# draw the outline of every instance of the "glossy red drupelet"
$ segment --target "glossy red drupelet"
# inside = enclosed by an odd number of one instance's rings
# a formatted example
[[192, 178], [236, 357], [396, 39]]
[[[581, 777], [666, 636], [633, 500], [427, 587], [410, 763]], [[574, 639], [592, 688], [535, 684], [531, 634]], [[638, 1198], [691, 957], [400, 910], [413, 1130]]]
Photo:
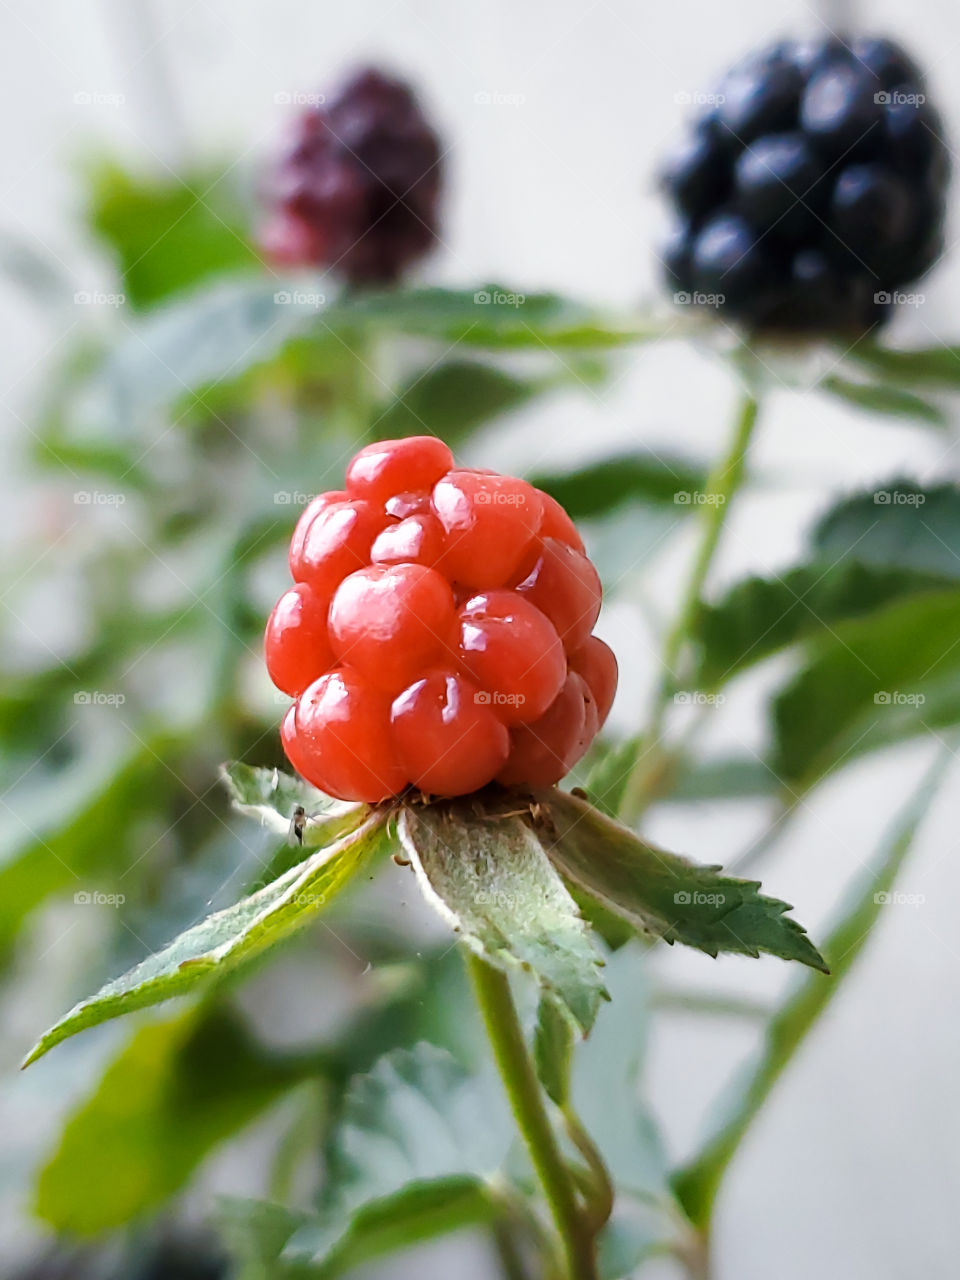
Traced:
[[273, 683], [297, 700], [282, 722], [281, 739], [292, 766], [317, 788], [343, 799], [377, 802], [414, 785], [426, 793], [451, 796], [470, 793], [496, 780], [509, 785], [548, 786], [558, 781], [580, 760], [609, 713], [618, 680], [613, 652], [591, 632], [600, 609], [601, 584], [572, 522], [556, 501], [518, 478], [455, 467], [448, 447], [431, 436], [370, 444], [347, 467], [346, 490], [318, 495], [303, 512], [293, 533], [289, 559], [295, 585], [280, 598], [266, 627], [266, 661]]
[[442, 170], [440, 142], [408, 85], [371, 67], [354, 75], [332, 99], [304, 112], [295, 123], [293, 134], [274, 168], [268, 189], [269, 219], [261, 237], [264, 249], [276, 263], [288, 266], [323, 266], [335, 270], [352, 283], [389, 284], [435, 244]]

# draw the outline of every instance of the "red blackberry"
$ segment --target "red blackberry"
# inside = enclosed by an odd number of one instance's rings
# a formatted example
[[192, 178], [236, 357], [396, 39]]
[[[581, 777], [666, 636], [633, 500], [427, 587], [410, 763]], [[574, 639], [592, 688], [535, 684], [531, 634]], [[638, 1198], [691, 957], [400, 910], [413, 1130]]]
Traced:
[[449, 448], [430, 436], [370, 444], [347, 467], [345, 492], [320, 495], [305, 509], [292, 536], [290, 564], [296, 584], [281, 597], [266, 627], [266, 656], [269, 673], [278, 687], [297, 699], [283, 720], [281, 739], [293, 767], [320, 789], [341, 798], [380, 801], [413, 785], [430, 794], [467, 794], [489, 783], [552, 785], [582, 757], [609, 712], [617, 684], [617, 663], [608, 646], [591, 634], [600, 608], [600, 583], [569, 517], [559, 504], [521, 479], [454, 467]]

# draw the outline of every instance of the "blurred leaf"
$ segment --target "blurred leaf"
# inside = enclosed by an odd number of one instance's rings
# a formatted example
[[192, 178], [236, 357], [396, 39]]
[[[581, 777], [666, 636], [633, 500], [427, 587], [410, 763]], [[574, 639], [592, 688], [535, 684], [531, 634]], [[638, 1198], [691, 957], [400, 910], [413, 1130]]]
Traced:
[[647, 949], [635, 943], [609, 959], [605, 973], [611, 996], [611, 1005], [574, 1057], [571, 1093], [573, 1107], [600, 1150], [619, 1193], [669, 1199], [666, 1156], [661, 1135], [640, 1087], [650, 1028], [650, 1000]]
[[227, 280], [177, 299], [130, 323], [126, 334], [94, 373], [80, 408], [83, 420], [93, 422], [100, 434], [127, 436], [141, 434], [158, 413], [203, 397], [210, 387], [241, 377], [252, 368], [276, 357], [290, 340], [317, 325], [317, 307], [308, 303], [297, 303], [290, 292], [258, 279], [254, 281]]
[[318, 1274], [332, 1277], [376, 1255], [465, 1226], [490, 1221], [497, 1212], [489, 1183], [502, 1167], [512, 1141], [512, 1126], [503, 1095], [495, 1079], [470, 1076], [449, 1054], [423, 1043], [412, 1050], [399, 1050], [384, 1057], [369, 1074], [357, 1078], [348, 1095], [333, 1144], [329, 1197], [318, 1220], [300, 1227], [287, 1246], [284, 1257], [323, 1264]]
[[117, 755], [101, 744], [97, 753], [83, 753], [76, 763], [45, 786], [43, 805], [24, 815], [15, 813], [18, 806], [14, 796], [7, 797], [8, 816], [13, 813], [8, 840], [0, 858], [0, 951], [13, 943], [28, 915], [48, 898], [64, 891], [86, 894], [87, 900], [104, 878], [111, 882], [140, 853], [132, 847], [138, 818], [150, 812], [143, 799], [149, 796], [153, 805], [161, 804], [173, 781], [162, 762], [163, 743], [155, 741]]
[[890, 384], [856, 382], [830, 374], [818, 383], [818, 389], [848, 404], [873, 414], [911, 419], [942, 427], [947, 425], [947, 416], [940, 407], [903, 388]]
[[568, 1100], [574, 1043], [573, 1029], [569, 1020], [553, 1000], [542, 998], [539, 1002], [534, 1038], [533, 1055], [537, 1074], [548, 1096], [560, 1107], [565, 1106]]
[[781, 785], [772, 769], [760, 758], [753, 756], [729, 756], [715, 759], [699, 760], [681, 759], [664, 799], [672, 803], [698, 803], [704, 800], [729, 800], [764, 797], [776, 794]]
[[692, 1222], [703, 1227], [709, 1220], [715, 1197], [724, 1173], [751, 1124], [786, 1066], [833, 997], [868, 941], [916, 835], [917, 830], [928, 810], [953, 752], [945, 751], [892, 825], [867, 875], [854, 884], [839, 911], [837, 923], [831, 928], [823, 950], [832, 970], [830, 982], [809, 975], [799, 982], [770, 1021], [761, 1048], [737, 1082], [725, 1111], [698, 1155], [675, 1175], [674, 1188]]
[[307, 1263], [280, 1262], [280, 1258], [287, 1242], [301, 1226], [311, 1221], [312, 1215], [303, 1211], [296, 1211], [275, 1203], [223, 1196], [217, 1203], [216, 1223], [234, 1268], [230, 1280], [315, 1280], [318, 1271]]
[[124, 975], [106, 984], [96, 995], [79, 1003], [45, 1034], [24, 1061], [27, 1066], [57, 1044], [80, 1031], [126, 1013], [210, 986], [253, 958], [276, 945], [314, 918], [332, 897], [356, 875], [382, 843], [384, 817], [378, 813], [357, 830], [300, 863], [271, 884], [230, 907], [206, 918]]
[[617, 818], [627, 781], [639, 755], [642, 743], [640, 737], [632, 737], [613, 744], [603, 744], [603, 752], [588, 773], [585, 788], [592, 803], [610, 818]]
[[507, 973], [521, 966], [532, 971], [543, 992], [560, 1002], [585, 1034], [590, 1029], [604, 994], [598, 958], [574, 903], [551, 866], [535, 834], [519, 816], [476, 814], [467, 800], [465, 804], [437, 804], [421, 807], [405, 806], [399, 822], [400, 837], [426, 899], [457, 933], [460, 941]]
[[778, 694], [773, 707], [776, 739], [775, 771], [788, 783], [803, 788], [847, 760], [874, 748], [960, 721], [960, 590], [954, 589], [896, 601], [869, 616], [839, 625], [834, 633], [813, 647], [810, 663]]
[[759, 883], [722, 876], [717, 866], [701, 866], [651, 846], [577, 797], [556, 790], [538, 794], [549, 818], [548, 856], [563, 876], [642, 933], [695, 947], [714, 957], [722, 951], [757, 956], [761, 951], [823, 969], [823, 961], [800, 925], [785, 914], [789, 904], [759, 894]]
[[397, 290], [340, 295], [324, 279], [304, 281], [254, 278], [225, 278], [172, 301], [127, 326], [129, 331], [92, 379], [82, 416], [96, 424], [101, 434], [136, 432], [159, 411], [206, 397], [217, 385], [237, 381], [253, 368], [279, 356], [292, 341], [311, 334], [315, 342], [327, 342], [345, 361], [367, 335], [382, 332], [402, 337], [419, 336], [472, 347], [528, 348], [548, 352], [556, 346], [603, 346], [655, 335], [605, 328], [585, 308], [552, 295], [531, 295], [521, 307], [475, 304], [473, 293], [436, 289]]
[[890, 601], [928, 591], [942, 583], [942, 579], [908, 569], [872, 567], [852, 560], [835, 563], [816, 563], [791, 569], [772, 579], [753, 577], [735, 585], [719, 603], [702, 606], [695, 624], [695, 636], [700, 648], [700, 663], [696, 681], [698, 689], [714, 689], [754, 664], [791, 645], [831, 633], [838, 623], [870, 614]]
[[278, 770], [251, 766], [240, 762], [222, 765], [221, 774], [234, 808], [246, 816], [255, 818], [270, 832], [283, 837], [291, 837], [291, 822], [297, 809], [303, 809], [302, 838], [299, 842], [306, 849], [324, 847], [348, 832], [356, 829], [371, 813], [367, 804], [339, 800], [324, 794], [301, 779]]
[[575, 521], [603, 515], [628, 502], [635, 501], [676, 507], [677, 516], [692, 513], [697, 508], [689, 502], [689, 494], [705, 490], [706, 468], [679, 456], [651, 451], [634, 451], [606, 458], [569, 471], [537, 474], [531, 477], [531, 483], [547, 492], [562, 504]]
[[435, 287], [356, 293], [342, 299], [330, 320], [331, 324], [387, 330], [395, 333], [438, 339], [470, 347], [546, 350], [561, 347], [583, 348], [617, 346], [663, 336], [665, 327], [627, 325], [605, 318], [585, 305], [554, 294], [520, 294], [490, 283], [475, 290], [453, 290]]
[[894, 478], [883, 487], [855, 494], [840, 501], [821, 517], [813, 533], [813, 544], [819, 557], [832, 561], [845, 557], [879, 569], [897, 568], [954, 580], [960, 579], [960, 489], [954, 484], [923, 487], [906, 478]]
[[250, 211], [243, 208], [229, 168], [206, 170], [162, 178], [134, 175], [115, 165], [105, 165], [93, 174], [89, 214], [91, 226], [117, 257], [125, 294], [133, 307], [142, 308], [219, 273], [260, 265], [260, 258], [249, 238]]
[[625, 1202], [621, 1200], [616, 1203], [611, 1218], [598, 1236], [598, 1268], [600, 1280], [634, 1280], [642, 1264], [658, 1256], [672, 1252], [672, 1239], [671, 1224], [665, 1209], [642, 1202]]
[[934, 347], [900, 350], [865, 342], [855, 346], [846, 353], [847, 358], [865, 366], [894, 384], [948, 389], [960, 387], [960, 347], [953, 345], [939, 345]]
[[518, 378], [491, 365], [470, 361], [452, 361], [429, 367], [415, 376], [375, 420], [374, 428], [377, 438], [387, 439], [420, 434], [436, 435], [451, 445], [459, 444], [478, 426], [524, 403], [547, 386]]
[[288, 1089], [318, 1069], [314, 1058], [272, 1057], [255, 1044], [235, 1015], [221, 1008], [197, 1007], [169, 1020], [141, 1027], [108, 1067], [97, 1088], [67, 1119], [56, 1153], [39, 1174], [36, 1192], [36, 1213], [58, 1231], [84, 1236], [120, 1227], [172, 1196], [213, 1148], [246, 1125]]

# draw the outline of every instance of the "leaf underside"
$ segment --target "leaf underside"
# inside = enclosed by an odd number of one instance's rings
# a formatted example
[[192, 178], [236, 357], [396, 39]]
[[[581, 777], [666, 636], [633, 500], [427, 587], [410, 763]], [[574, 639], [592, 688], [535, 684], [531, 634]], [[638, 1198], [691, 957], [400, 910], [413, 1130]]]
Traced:
[[544, 992], [558, 1000], [585, 1034], [590, 1029], [605, 993], [600, 974], [600, 960], [591, 944], [586, 925], [569, 893], [551, 866], [535, 833], [517, 814], [478, 813], [466, 802], [405, 808], [399, 821], [399, 834], [427, 900], [474, 951], [504, 970], [522, 966], [533, 972]]

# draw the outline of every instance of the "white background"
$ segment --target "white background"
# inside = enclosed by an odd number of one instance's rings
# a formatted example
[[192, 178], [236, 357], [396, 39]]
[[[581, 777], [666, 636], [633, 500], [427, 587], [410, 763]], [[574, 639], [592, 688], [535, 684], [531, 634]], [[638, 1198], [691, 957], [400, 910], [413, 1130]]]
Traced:
[[[2, 0], [0, 221], [4, 250], [17, 241], [51, 257], [77, 291], [113, 287], [106, 264], [80, 231], [83, 157], [107, 146], [160, 171], [191, 157], [239, 154], [252, 171], [284, 124], [276, 93], [329, 89], [345, 64], [380, 59], [416, 80], [451, 146], [444, 249], [427, 274], [448, 283], [499, 279], [515, 290], [555, 289], [626, 307], [656, 296], [652, 242], [663, 221], [653, 178], [659, 156], [686, 116], [677, 96], [703, 90], [738, 53], [771, 35], [818, 31], [820, 21], [807, 6], [759, 3], [650, 5], [616, 0], [455, 4], [432, 0], [317, 5], [301, 0], [170, 0], [166, 3]], [[960, 1071], [960, 944], [957, 939], [960, 875], [953, 786], [948, 785], [920, 840], [901, 887], [926, 898], [922, 907], [891, 907], [860, 965], [786, 1077], [731, 1173], [717, 1218], [717, 1280], [889, 1280], [954, 1271], [960, 1115], [952, 1104]], [[855, 417], [815, 396], [774, 395], [752, 463], [765, 483], [736, 509], [716, 580], [790, 563], [812, 515], [837, 491], [904, 473], [924, 479], [956, 474], [953, 439]], [[492, 465], [560, 459], [634, 441], [705, 453], [718, 448], [733, 389], [717, 366], [686, 348], [661, 345], [625, 361], [611, 392], [556, 400], [518, 430], [495, 431], [487, 457]], [[923, 746], [852, 769], [816, 796], [763, 874], [815, 933], [845, 881], [861, 864], [930, 752]], [[16, 456], [44, 370], [60, 343], [96, 321], [87, 307], [52, 314], [0, 281], [2, 405], [7, 538], [30, 524], [36, 496], [15, 492]], [[648, 1080], [675, 1152], [689, 1151], [709, 1102], [749, 1043], [742, 1028], [671, 1017], [656, 1034]], [[953, 83], [960, 48], [960, 8], [924, 0], [913, 6], [871, 5], [870, 26], [901, 37], [923, 61], [954, 137], [960, 135]], [[763, 816], [710, 808], [657, 813], [650, 834], [705, 861], [723, 860], [747, 842]], [[713, 962], [674, 949], [658, 961], [666, 981], [761, 993], [778, 992], [789, 976], [775, 960]], [[950, 253], [924, 289], [924, 305], [898, 317], [890, 338], [908, 343], [960, 337], [952, 302], [959, 282], [956, 254]], [[623, 729], [637, 723], [653, 655], [630, 607], [612, 607], [602, 625], [624, 660], [624, 686], [616, 714]], [[758, 742], [760, 686], [745, 686], [710, 726], [711, 741]], [[648, 589], [657, 608], [668, 610], [689, 544], [681, 539], [654, 566]], [[123, 105], [80, 105], [75, 94], [124, 95]], [[464, 1266], [445, 1248], [436, 1275]]]

